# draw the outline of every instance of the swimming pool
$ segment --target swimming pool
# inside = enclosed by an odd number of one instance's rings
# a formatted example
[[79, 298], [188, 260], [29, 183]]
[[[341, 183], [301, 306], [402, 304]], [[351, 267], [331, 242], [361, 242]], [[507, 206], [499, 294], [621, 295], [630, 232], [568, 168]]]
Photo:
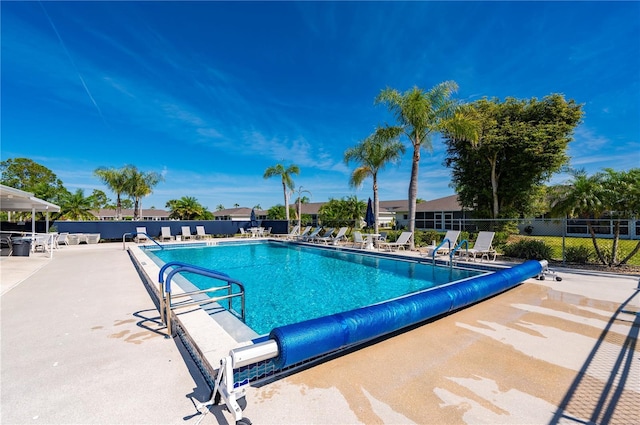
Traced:
[[[483, 274], [483, 271], [438, 266], [371, 255], [278, 242], [266, 242], [222, 243], [216, 246], [201, 246], [147, 250], [148, 255], [162, 262], [179, 261], [223, 272], [244, 283], [246, 294], [246, 324], [259, 334], [266, 334], [276, 327], [337, 313], [381, 302], [425, 289]], [[187, 279], [200, 289], [211, 286], [211, 280], [200, 276], [188, 274]]]

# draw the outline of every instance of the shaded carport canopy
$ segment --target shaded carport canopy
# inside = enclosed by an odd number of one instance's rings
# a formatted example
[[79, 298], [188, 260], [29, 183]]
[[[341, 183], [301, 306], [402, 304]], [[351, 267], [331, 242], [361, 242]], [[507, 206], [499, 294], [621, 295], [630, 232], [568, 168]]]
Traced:
[[43, 212], [60, 212], [60, 207], [59, 206], [35, 197], [34, 194], [0, 184], [0, 211], [14, 211]]

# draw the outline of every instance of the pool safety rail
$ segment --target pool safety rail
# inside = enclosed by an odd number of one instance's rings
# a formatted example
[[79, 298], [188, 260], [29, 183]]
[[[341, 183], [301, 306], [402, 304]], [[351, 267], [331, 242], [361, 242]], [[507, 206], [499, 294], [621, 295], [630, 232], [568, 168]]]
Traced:
[[[244, 418], [238, 400], [246, 395], [246, 388], [250, 383], [273, 377], [280, 371], [295, 369], [346, 349], [365, 344], [386, 335], [466, 307], [517, 286], [525, 280], [537, 276], [548, 267], [547, 261], [530, 260], [520, 265], [411, 294], [381, 303], [340, 313], [274, 328], [267, 338], [263, 338], [250, 345], [231, 350], [229, 354], [221, 360], [211, 399], [198, 405], [198, 409], [204, 413], [208, 411], [207, 407], [223, 401], [234, 416], [237, 424], [251, 424], [249, 420]], [[272, 369], [265, 373], [265, 367]]]
[[[227, 300], [227, 310], [245, 321], [245, 289], [243, 284], [224, 273], [210, 269], [181, 262], [175, 261], [164, 264], [161, 268], [158, 276], [160, 299], [160, 317], [167, 327], [167, 338], [172, 337], [174, 333], [172, 328], [171, 317], [172, 310], [198, 305], [200, 306]], [[226, 282], [225, 286], [212, 286], [204, 289], [172, 295], [171, 283], [173, 276], [179, 273], [191, 273], [211, 278], [220, 281]], [[200, 299], [196, 299], [198, 295], [209, 293], [219, 292], [217, 291], [226, 291], [225, 295], [213, 297], [203, 296]], [[240, 313], [235, 312], [232, 305], [232, 300], [239, 297], [241, 304]], [[191, 297], [191, 301], [174, 302], [176, 299]], [[172, 269], [165, 278], [164, 273], [171, 268]], [[237, 292], [233, 292], [234, 287], [237, 287]]]
[[446, 238], [433, 250], [431, 257], [432, 255], [432, 259], [434, 266], [435, 264], [435, 257], [437, 252], [446, 244], [448, 244], [448, 249], [451, 253], [451, 248], [452, 242], [450, 239]]
[[159, 243], [146, 233], [144, 232], [129, 232], [123, 234], [123, 250], [126, 250], [126, 244], [125, 246], [127, 236], [132, 237], [139, 235], [143, 235], [147, 237], [146, 238], [154, 243], [162, 249], [164, 249], [164, 246]]
[[468, 240], [464, 239], [449, 253], [450, 261], [451, 264], [453, 264], [453, 259], [456, 252], [461, 249], [464, 244], [465, 249], [467, 253], [467, 258], [468, 256]]

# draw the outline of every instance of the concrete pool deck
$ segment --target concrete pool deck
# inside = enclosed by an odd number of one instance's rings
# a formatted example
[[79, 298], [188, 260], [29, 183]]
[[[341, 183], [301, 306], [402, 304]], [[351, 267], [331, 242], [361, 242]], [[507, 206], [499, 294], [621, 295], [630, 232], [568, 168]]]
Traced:
[[[377, 423], [422, 424], [503, 423], [509, 424], [572, 423], [633, 423], [640, 414], [640, 357], [637, 342], [640, 328], [638, 276], [599, 274], [558, 269], [563, 282], [529, 280], [510, 291], [446, 317], [260, 387], [249, 387], [244, 414], [256, 424], [373, 424]], [[231, 414], [222, 406], [214, 406], [207, 415], [199, 415], [194, 403], [207, 400], [211, 391], [178, 338], [167, 340], [156, 308], [122, 243], [62, 247], [50, 260], [44, 253], [25, 257], [4, 257], [0, 260], [1, 304], [1, 420], [2, 424], [133, 423], [234, 423]]]

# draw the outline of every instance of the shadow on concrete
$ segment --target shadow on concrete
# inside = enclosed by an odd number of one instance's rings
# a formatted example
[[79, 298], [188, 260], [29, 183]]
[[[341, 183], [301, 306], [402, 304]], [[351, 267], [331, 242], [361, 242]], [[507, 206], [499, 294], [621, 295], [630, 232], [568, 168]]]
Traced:
[[[600, 335], [597, 342], [565, 395], [549, 425], [565, 424], [569, 423], [584, 424], [634, 423], [637, 419], [640, 398], [635, 392], [623, 390], [629, 379], [640, 328], [640, 312], [625, 309], [633, 299], [640, 296], [640, 287], [628, 299], [624, 301], [612, 316]], [[614, 323], [622, 321], [631, 324], [629, 332], [622, 341], [618, 333], [611, 332], [611, 328]], [[601, 377], [603, 370], [609, 376], [605, 383], [587, 373], [599, 369]], [[610, 346], [620, 346], [618, 352], [611, 352]], [[607, 341], [611, 342], [605, 347]]]

